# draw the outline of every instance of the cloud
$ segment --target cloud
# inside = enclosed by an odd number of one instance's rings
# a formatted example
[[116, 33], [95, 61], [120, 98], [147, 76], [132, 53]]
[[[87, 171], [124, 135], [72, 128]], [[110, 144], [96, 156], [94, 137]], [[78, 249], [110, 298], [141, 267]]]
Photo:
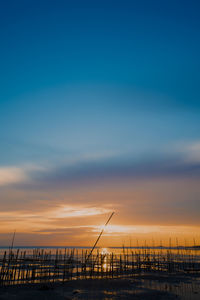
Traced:
[[31, 212], [25, 211], [1, 211], [0, 214], [1, 219], [15, 218], [16, 219], [38, 218], [49, 218], [47, 219], [54, 218], [76, 218], [83, 217], [100, 215], [102, 214], [109, 213], [111, 210], [107, 208], [101, 207], [97, 207], [85, 205], [80, 205], [74, 204], [76, 205], [58, 205], [52, 208], [43, 209], [43, 210], [30, 213]]
[[110, 212], [110, 210], [106, 208], [98, 207], [94, 207], [80, 206], [64, 205], [60, 207], [52, 212], [47, 212], [48, 216], [58, 218], [63, 218], [84, 217], [100, 215], [106, 213]]
[[10, 184], [22, 182], [26, 180], [26, 173], [24, 169], [16, 167], [0, 167], [0, 186], [2, 186]]
[[200, 165], [200, 141], [194, 141], [196, 142], [189, 143], [182, 146], [181, 150], [184, 154], [187, 161], [191, 163], [199, 163]]
[[33, 173], [41, 172], [45, 170], [45, 167], [42, 166], [38, 164], [25, 164], [27, 165], [15, 166], [7, 166], [1, 167], [0, 165], [0, 186], [5, 186], [18, 184], [23, 183], [25, 184], [30, 182]]
[[79, 158], [57, 165], [48, 165], [44, 166], [40, 165], [30, 165], [19, 167], [0, 167], [0, 185], [3, 186], [7, 185], [18, 186], [24, 188], [33, 188], [35, 189], [63, 187], [72, 187], [90, 182], [98, 182], [112, 180], [125, 180], [130, 178], [135, 179], [145, 179], [173, 177], [183, 177], [200, 176], [200, 143], [199, 141], [191, 143], [177, 145], [179, 147], [171, 147], [170, 151], [166, 151], [154, 153], [145, 153], [135, 156], [131, 155], [108, 155], [85, 157]]
[[53, 209], [48, 207], [40, 211], [33, 212], [27, 211], [1, 211], [0, 213], [1, 223], [1, 227], [0, 231], [9, 231], [14, 226], [23, 232], [34, 231], [38, 228], [47, 228], [52, 230], [55, 227], [59, 229], [66, 228], [66, 224], [73, 224], [70, 220], [74, 218], [77, 223], [80, 218], [94, 217], [109, 213], [110, 209], [102, 207], [83, 205], [78, 205], [55, 205]]
[[[72, 187], [84, 184], [118, 180], [122, 181], [129, 179], [139, 180], [144, 179], [166, 178], [199, 177], [200, 175], [200, 161], [196, 160], [187, 160], [187, 153], [173, 153], [161, 153], [143, 156], [136, 158], [130, 156], [127, 158], [122, 157], [105, 159], [104, 158], [79, 161], [72, 164], [64, 164], [57, 167], [50, 167], [40, 171], [32, 171], [29, 175], [32, 181], [23, 183], [22, 181], [21, 187], [26, 188], [36, 188], [40, 189], [62, 187]], [[194, 151], [197, 155], [199, 147], [198, 149], [197, 145]]]

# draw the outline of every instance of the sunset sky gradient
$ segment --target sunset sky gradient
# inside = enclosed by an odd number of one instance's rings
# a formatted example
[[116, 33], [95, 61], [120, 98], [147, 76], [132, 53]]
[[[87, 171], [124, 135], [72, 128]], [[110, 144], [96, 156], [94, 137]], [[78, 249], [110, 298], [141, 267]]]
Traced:
[[13, 230], [17, 230], [15, 245], [68, 245], [91, 246], [111, 212], [116, 212], [101, 241], [102, 246], [134, 245], [137, 240], [142, 244], [145, 240], [151, 243], [168, 243], [170, 237], [175, 242], [177, 237], [181, 243], [192, 243], [194, 238], [200, 243], [200, 88], [200, 57], [200, 20], [199, 15], [200, 3], [196, 1], [144, 1], [95, 1], [7, 0], [0, 3], [0, 69], [0, 246], [11, 244]]

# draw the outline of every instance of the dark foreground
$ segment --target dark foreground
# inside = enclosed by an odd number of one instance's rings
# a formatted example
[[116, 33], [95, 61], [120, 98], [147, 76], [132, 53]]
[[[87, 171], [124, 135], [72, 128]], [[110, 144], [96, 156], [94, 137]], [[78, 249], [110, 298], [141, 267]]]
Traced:
[[160, 299], [165, 300], [172, 299], [195, 300], [200, 300], [200, 277], [184, 275], [178, 276], [174, 275], [156, 274], [145, 274], [133, 278], [99, 279], [76, 280], [67, 282], [63, 284], [56, 284], [52, 285], [40, 284], [18, 286], [4, 287], [0, 288], [0, 300], [30, 300], [34, 299], [39, 300], [54, 300], [59, 299], [64, 300], [74, 299], [72, 300], [84, 299], [93, 300], [102, 299], [106, 300], [111, 299], [141, 299], [146, 300], [150, 299], [155, 300]]

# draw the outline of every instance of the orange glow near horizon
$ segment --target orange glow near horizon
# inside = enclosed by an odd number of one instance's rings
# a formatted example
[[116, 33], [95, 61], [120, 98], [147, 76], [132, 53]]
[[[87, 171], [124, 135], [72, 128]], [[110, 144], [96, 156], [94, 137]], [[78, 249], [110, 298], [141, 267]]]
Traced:
[[[42, 200], [19, 203], [14, 202], [14, 205], [7, 206], [5, 201], [0, 213], [1, 224], [0, 229], [0, 241], [1, 245], [9, 245], [12, 237], [12, 233], [16, 230], [16, 234], [15, 243], [19, 245], [76, 246], [92, 246], [103, 227], [104, 232], [100, 240], [99, 246], [103, 247], [128, 245], [145, 244], [143, 243], [159, 245], [161, 243], [169, 245], [169, 238], [174, 246], [177, 242], [182, 245], [194, 243], [194, 238], [196, 244], [200, 244], [200, 225], [195, 213], [189, 214], [190, 207], [181, 207], [181, 200], [185, 194], [188, 198], [192, 191], [198, 196], [199, 185], [194, 182], [169, 181], [169, 182], [158, 181], [156, 182], [138, 183], [137, 186], [132, 187], [127, 182], [123, 185], [113, 185], [100, 187], [94, 186], [87, 190], [84, 188], [72, 193], [64, 191], [64, 197], [60, 200]], [[176, 208], [169, 208], [171, 204], [165, 198], [166, 192], [169, 192], [168, 199], [173, 193], [179, 199]], [[12, 198], [16, 198], [24, 200], [28, 194], [20, 192], [17, 190], [12, 192]], [[104, 228], [103, 226], [113, 210], [115, 214], [108, 225]], [[176, 213], [180, 211], [180, 206], [182, 210], [180, 214]], [[74, 201], [80, 198], [84, 200]], [[35, 194], [31, 195], [34, 199]]]
[[[105, 229], [100, 241], [99, 245], [105, 249], [110, 246], [135, 245], [133, 246], [146, 244], [151, 245], [169, 245], [169, 239], [172, 246], [178, 244], [183, 245], [187, 242], [187, 245], [195, 244], [200, 244], [200, 227], [188, 226], [168, 226], [146, 225], [132, 225], [110, 224], [105, 227], [93, 224], [97, 216], [96, 212], [99, 210], [89, 209], [88, 213], [86, 212], [84, 220], [87, 218], [88, 224], [70, 225], [72, 219], [75, 219], [77, 224], [79, 219], [84, 217], [75, 212], [70, 217], [62, 219], [55, 214], [54, 217], [44, 217], [42, 221], [40, 215], [30, 214], [25, 213], [15, 215], [13, 212], [9, 214], [1, 213], [1, 217], [6, 220], [8, 217], [14, 219], [14, 223], [4, 222], [0, 229], [0, 234], [4, 235], [6, 243], [9, 244], [13, 230], [17, 230], [16, 237], [16, 244], [22, 245], [23, 243], [39, 245], [47, 245], [66, 246], [70, 245], [75, 246], [91, 246], [103, 228]], [[107, 215], [100, 213], [101, 209], [99, 211], [101, 219], [106, 219]], [[94, 215], [90, 213], [93, 211]]]

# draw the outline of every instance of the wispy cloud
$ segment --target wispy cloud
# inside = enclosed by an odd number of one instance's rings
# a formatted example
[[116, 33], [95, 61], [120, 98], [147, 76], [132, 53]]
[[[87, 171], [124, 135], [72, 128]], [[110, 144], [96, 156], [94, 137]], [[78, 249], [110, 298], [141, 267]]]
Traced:
[[53, 208], [49, 208], [33, 213], [32, 213], [25, 211], [1, 211], [0, 213], [0, 217], [3, 219], [10, 218], [14, 217], [18, 219], [33, 218], [42, 218], [40, 217], [47, 218], [74, 218], [89, 216], [94, 216], [103, 214], [108, 213], [112, 210], [102, 207], [93, 207], [85, 205], [58, 205]]
[[166, 152], [150, 153], [135, 157], [131, 155], [125, 155], [102, 157], [92, 157], [91, 159], [86, 157], [58, 165], [35, 166], [10, 167], [0, 168], [0, 185], [16, 185], [26, 189], [38, 189], [62, 187], [72, 187], [81, 184], [86, 184], [90, 182], [98, 182], [111, 180], [125, 180], [129, 178], [136, 179], [145, 179], [175, 177], [200, 176], [200, 141], [182, 146], [170, 152]]
[[[49, 208], [38, 211], [32, 213], [27, 211], [1, 211], [0, 216], [2, 223], [2, 227], [7, 227], [8, 231], [13, 225], [13, 221], [15, 224], [15, 228], [19, 227], [22, 231], [22, 225], [27, 224], [23, 231], [32, 230], [35, 228], [41, 228], [47, 227], [52, 229], [56, 226], [57, 228], [61, 228], [65, 227], [66, 222], [69, 222], [69, 219], [75, 218], [76, 221], [80, 218], [99, 216], [110, 212], [110, 209], [102, 207], [83, 205], [58, 205], [53, 208]], [[57, 221], [61, 218], [61, 222]]]
[[182, 153], [184, 154], [186, 161], [187, 161], [194, 164], [196, 163], [200, 163], [200, 141], [193, 141], [195, 142], [185, 143], [182, 145], [183, 146], [179, 148]]
[[26, 180], [26, 173], [24, 169], [17, 167], [0, 167], [0, 186], [8, 185], [9, 184], [18, 183]]
[[64, 205], [53, 211], [45, 213], [50, 217], [61, 218], [85, 217], [92, 216], [94, 216], [104, 214], [110, 212], [110, 210], [106, 208], [99, 207], [75, 206], [68, 206]]
[[146, 179], [175, 177], [177, 178], [191, 176], [200, 176], [200, 170], [199, 149], [199, 145], [191, 147], [190, 155], [191, 154], [194, 160], [187, 160], [188, 153], [184, 152], [180, 153], [159, 153], [152, 155], [151, 154], [135, 158], [130, 156], [124, 158], [120, 156], [116, 158], [89, 160], [74, 162], [74, 164], [68, 165], [63, 164], [57, 167], [51, 167], [47, 168], [43, 171], [36, 171], [31, 173], [31, 181], [21, 186], [25, 188], [47, 188], [63, 186], [68, 187], [81, 184], [85, 184], [89, 182], [98, 182], [112, 180], [125, 180], [129, 178], [136, 179]]

